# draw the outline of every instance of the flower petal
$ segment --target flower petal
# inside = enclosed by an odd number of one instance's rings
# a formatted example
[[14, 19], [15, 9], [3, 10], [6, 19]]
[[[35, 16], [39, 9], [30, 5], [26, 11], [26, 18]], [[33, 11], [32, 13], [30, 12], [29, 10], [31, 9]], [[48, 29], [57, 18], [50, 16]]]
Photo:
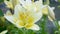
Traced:
[[8, 30], [4, 30], [6, 31], [2, 31], [0, 34], [6, 34]]
[[42, 11], [41, 10], [37, 12], [33, 11], [30, 11], [24, 8], [20, 5], [18, 5], [15, 7], [15, 11], [14, 15], [18, 18], [22, 17], [20, 15], [22, 12], [26, 14], [24, 14], [23, 15], [27, 14], [25, 15], [29, 15], [27, 17], [29, 18], [29, 16], [32, 17], [33, 17], [34, 21], [33, 20], [34, 23], [41, 19], [42, 15]]
[[6, 0], [4, 0], [4, 2], [7, 6], [8, 8], [12, 8], [13, 10], [13, 4], [10, 2]]
[[31, 0], [25, 0], [27, 1], [21, 0], [23, 1], [20, 0], [20, 2], [24, 8], [30, 11], [33, 11], [35, 7], [34, 2], [33, 4]]
[[25, 0], [27, 1], [21, 0], [20, 1], [20, 2], [25, 9], [27, 6], [27, 5], [31, 5], [31, 0]]
[[29, 29], [34, 30], [40, 30], [39, 26], [35, 24]]
[[43, 5], [42, 0], [39, 0], [35, 1], [35, 3], [38, 7], [39, 4], [39, 6]]
[[14, 24], [16, 23], [16, 20], [12, 15], [8, 16], [4, 15], [5, 18], [9, 21]]
[[30, 0], [26, 0], [26, 3], [31, 4], [33, 2]]
[[9, 0], [13, 5], [14, 7], [21, 2], [18, 1], [20, 0]]
[[20, 12], [24, 12], [26, 10], [20, 5], [16, 5], [14, 10], [14, 14], [18, 19], [20, 16]]
[[35, 20], [34, 22], [36, 23], [38, 21], [42, 18], [42, 12], [40, 11], [38, 12], [33, 15]]
[[17, 28], [21, 28], [24, 27], [24, 23], [20, 20], [18, 20], [15, 25], [16, 25]]
[[16, 18], [12, 15], [8, 16], [4, 16], [5, 18], [17, 27], [20, 28], [24, 27], [19, 25], [21, 24], [22, 25], [20, 20]]

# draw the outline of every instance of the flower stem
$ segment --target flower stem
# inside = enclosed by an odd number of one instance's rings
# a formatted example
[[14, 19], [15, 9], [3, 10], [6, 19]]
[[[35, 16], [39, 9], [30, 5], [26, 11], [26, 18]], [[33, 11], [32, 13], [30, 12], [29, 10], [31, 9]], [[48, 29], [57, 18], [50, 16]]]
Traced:
[[42, 20], [41, 25], [42, 31], [41, 29], [41, 34], [47, 34], [46, 27], [47, 19], [47, 15], [43, 15], [43, 19]]
[[56, 21], [55, 19], [54, 24], [55, 24], [57, 28], [57, 32], [54, 34], [60, 34], [59, 32], [60, 32], [59, 28], [60, 29], [57, 19]]

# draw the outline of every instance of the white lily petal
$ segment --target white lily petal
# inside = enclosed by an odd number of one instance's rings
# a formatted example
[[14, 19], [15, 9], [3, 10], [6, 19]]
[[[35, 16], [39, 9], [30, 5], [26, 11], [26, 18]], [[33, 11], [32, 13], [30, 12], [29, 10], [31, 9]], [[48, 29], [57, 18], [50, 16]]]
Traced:
[[14, 10], [15, 10], [14, 14], [18, 19], [20, 16], [19, 17], [20, 13], [20, 12], [24, 12], [26, 10], [20, 5], [16, 5]]
[[42, 5], [43, 1], [44, 0], [39, 0]]
[[26, 10], [25, 9], [25, 8], [18, 4], [17, 6], [16, 4], [14, 11], [15, 9], [15, 13], [17, 13], [18, 10], [18, 13]]
[[17, 27], [20, 28], [24, 27], [22, 26], [20, 26], [20, 21], [16, 18], [14, 16], [10, 15], [11, 16], [4, 16], [5, 18]]
[[41, 19], [42, 17], [42, 12], [40, 11], [38, 12], [34, 12], [30, 13], [33, 15], [31, 17], [35, 18], [34, 19], [33, 23], [34, 22], [35, 23]]
[[4, 14], [4, 17], [9, 21], [12, 23], [15, 23], [16, 19], [15, 17], [14, 19], [14, 17], [10, 11], [11, 10], [7, 10], [6, 14]]
[[25, 26], [22, 26], [25, 24], [20, 20], [18, 20], [15, 25], [16, 25], [17, 28], [21, 28]]
[[20, 2], [25, 9], [29, 9], [30, 6], [32, 6], [32, 4], [31, 0], [25, 0], [27, 1], [21, 0], [20, 1]]
[[32, 1], [30, 0], [26, 0], [25, 2], [25, 6], [29, 6], [30, 5], [31, 6], [32, 5]]
[[15, 19], [12, 15], [8, 16], [4, 15], [5, 18], [12, 23], [15, 24], [16, 20]]
[[37, 25], [35, 24], [29, 29], [34, 30], [38, 30], [36, 31], [40, 30], [40, 27]]
[[6, 0], [4, 0], [4, 2], [7, 6], [8, 8], [12, 8], [13, 10], [13, 4], [10, 2]]
[[23, 5], [25, 5], [25, 1], [23, 0], [19, 0], [19, 2]]
[[34, 15], [35, 19], [35, 23], [41, 19], [43, 15], [41, 11], [40, 11]]
[[[29, 9], [29, 7], [31, 7], [32, 6], [32, 1], [31, 0], [27, 0], [25, 1], [25, 5], [24, 5], [26, 9], [28, 8]], [[32, 7], [32, 8], [34, 8]], [[30, 8], [30, 9], [32, 9]]]
[[2, 31], [0, 34], [6, 34], [8, 30], [4, 30], [6, 31]]
[[[20, 18], [20, 14], [22, 10], [23, 13], [28, 12], [31, 16], [32, 17], [35, 19], [34, 22], [37, 22], [40, 18], [41, 20], [42, 14], [41, 10], [37, 12], [31, 11], [29, 11], [29, 12], [22, 7], [23, 6], [17, 5], [15, 8], [15, 13], [13, 13], [17, 16], [16, 17]], [[24, 9], [24, 10], [23, 11], [23, 9]], [[18, 11], [18, 12], [17, 13], [17, 11]]]
[[34, 3], [38, 6], [39, 4], [39, 6], [42, 5], [43, 5], [42, 0], [39, 0]]
[[30, 0], [26, 0], [26, 3], [31, 4], [33, 2]]
[[18, 1], [20, 0], [9, 0], [13, 5], [14, 7], [21, 2]]

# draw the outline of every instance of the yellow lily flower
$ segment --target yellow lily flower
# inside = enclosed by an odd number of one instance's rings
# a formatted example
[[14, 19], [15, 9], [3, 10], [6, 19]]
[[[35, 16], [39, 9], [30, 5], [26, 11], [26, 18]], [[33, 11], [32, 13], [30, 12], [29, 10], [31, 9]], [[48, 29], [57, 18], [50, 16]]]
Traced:
[[48, 15], [49, 20], [51, 21], [55, 20], [55, 15], [53, 9], [54, 11], [54, 7], [52, 7], [45, 5], [42, 9], [42, 13], [46, 15]]
[[15, 5], [19, 4], [19, 0], [8, 0], [10, 1], [4, 0], [4, 2], [7, 6], [7, 7], [12, 9], [16, 6]]
[[[40, 29], [39, 26], [37, 24], [35, 24], [37, 21], [39, 21], [41, 18], [42, 17], [42, 11], [39, 9], [40, 7], [39, 7], [40, 6], [39, 4], [41, 1], [38, 1], [33, 3], [31, 0], [28, 1], [28, 0], [26, 0], [25, 2], [21, 0], [23, 2], [22, 5], [21, 4], [19, 4], [15, 6], [14, 13], [13, 15], [10, 15], [11, 13], [8, 12], [7, 14], [9, 13], [9, 15], [6, 15], [6, 14], [4, 16], [6, 19], [9, 20], [10, 22], [13, 23], [16, 27], [21, 28], [25, 27], [26, 29], [39, 30]], [[28, 4], [25, 4], [25, 3], [28, 3]], [[23, 3], [24, 3], [24, 4]], [[37, 4], [38, 3], [38, 4]], [[31, 5], [32, 4], [32, 5]]]
[[1, 34], [6, 34], [7, 32], [7, 30], [3, 31], [0, 33]]

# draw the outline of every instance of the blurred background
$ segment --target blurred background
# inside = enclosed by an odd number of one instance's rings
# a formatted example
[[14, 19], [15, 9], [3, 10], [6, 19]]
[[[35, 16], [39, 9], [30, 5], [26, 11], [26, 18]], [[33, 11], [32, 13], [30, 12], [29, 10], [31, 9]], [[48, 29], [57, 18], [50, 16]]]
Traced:
[[[4, 17], [2, 17], [5, 12], [6, 14], [6, 12], [8, 8], [4, 7], [7, 5], [4, 4], [4, 0], [0, 0], [0, 32], [4, 30], [6, 30], [6, 26], [9, 25], [10, 24], [6, 21], [5, 21]], [[56, 19], [59, 20], [60, 20], [60, 0], [49, 0], [50, 2], [50, 4], [48, 4], [52, 7], [55, 7], [55, 11], [54, 9]], [[55, 24], [54, 26], [52, 22], [48, 20], [47, 25], [46, 25], [48, 29], [49, 34], [54, 34], [54, 32], [56, 29]], [[43, 0], [44, 3], [46, 0]], [[12, 26], [7, 26], [9, 27], [7, 29], [10, 27]], [[12, 27], [14, 27], [13, 25]], [[6, 23], [5, 24], [5, 22], [6, 22]], [[6, 24], [7, 24], [7, 25], [6, 25]]]

